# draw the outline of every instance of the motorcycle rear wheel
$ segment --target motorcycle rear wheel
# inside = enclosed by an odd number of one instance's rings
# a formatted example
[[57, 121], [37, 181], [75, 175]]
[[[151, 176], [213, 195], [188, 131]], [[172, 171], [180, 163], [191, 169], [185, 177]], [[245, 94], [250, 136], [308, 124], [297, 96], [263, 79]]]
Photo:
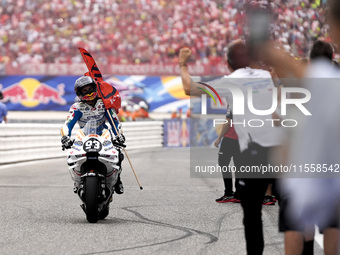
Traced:
[[98, 220], [98, 214], [99, 194], [99, 181], [97, 177], [87, 177], [85, 181], [85, 197], [86, 217], [88, 222], [91, 223], [96, 223]]

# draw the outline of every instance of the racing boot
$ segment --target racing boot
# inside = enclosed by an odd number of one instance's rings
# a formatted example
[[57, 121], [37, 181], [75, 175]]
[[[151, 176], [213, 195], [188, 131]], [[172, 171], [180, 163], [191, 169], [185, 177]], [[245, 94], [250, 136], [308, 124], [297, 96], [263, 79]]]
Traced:
[[116, 184], [114, 185], [114, 189], [117, 194], [123, 194], [124, 192], [124, 190], [123, 185], [121, 181], [120, 175], [119, 173], [118, 178]]

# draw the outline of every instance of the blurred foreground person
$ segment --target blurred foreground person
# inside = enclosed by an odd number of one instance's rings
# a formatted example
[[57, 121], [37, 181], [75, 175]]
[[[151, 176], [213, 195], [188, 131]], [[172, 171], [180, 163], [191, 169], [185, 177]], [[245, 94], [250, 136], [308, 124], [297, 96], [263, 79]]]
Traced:
[[[298, 126], [289, 150], [288, 163], [297, 166], [302, 166], [303, 171], [300, 176], [306, 178], [287, 178], [282, 180], [283, 193], [289, 197], [290, 201], [288, 217], [296, 223], [303, 229], [316, 223], [324, 230], [324, 254], [339, 254], [339, 233], [338, 229], [340, 198], [340, 183], [339, 174], [340, 152], [340, 116], [338, 112], [340, 105], [339, 97], [340, 93], [340, 69], [328, 59], [315, 59], [309, 66], [299, 63], [276, 46], [271, 45], [263, 50], [267, 61], [275, 66], [281, 73], [280, 77], [289, 77], [293, 75], [298, 78], [305, 78], [299, 82], [311, 92], [311, 100], [305, 105], [312, 115], [304, 118], [304, 125]], [[330, 27], [330, 34], [335, 44], [340, 45], [340, 0], [328, 0], [327, 20]], [[286, 245], [286, 254], [298, 254], [299, 250], [295, 248], [295, 253], [293, 253], [291, 245]], [[292, 243], [296, 243], [299, 237], [291, 237]], [[315, 171], [309, 171], [315, 166]], [[300, 253], [302, 249], [300, 244]]]
[[[296, 187], [294, 192], [281, 192], [280, 203], [280, 231], [285, 232], [285, 249], [287, 255], [301, 254], [306, 255], [314, 255], [314, 237], [315, 231], [314, 224], [318, 226], [320, 233], [324, 233], [324, 244], [325, 254], [336, 254], [336, 245], [339, 235], [338, 230], [339, 222], [334, 214], [327, 224], [319, 224], [319, 222], [311, 222], [304, 224], [299, 224], [299, 221], [293, 216], [291, 214], [292, 199], [294, 199], [295, 193], [299, 192], [300, 186], [305, 184], [306, 180], [302, 179], [288, 180], [291, 186], [294, 182]], [[329, 43], [319, 40], [317, 40], [313, 45], [310, 54], [310, 59], [309, 63], [313, 65], [319, 61], [333, 63], [333, 51], [332, 47]], [[303, 144], [299, 144], [298, 148], [309, 151]], [[299, 130], [295, 135], [299, 136], [303, 131]], [[299, 119], [302, 123], [304, 117]], [[304, 131], [306, 129], [302, 127]], [[299, 157], [300, 154], [296, 155]], [[308, 89], [308, 84], [306, 86]], [[283, 183], [288, 183], [284, 181]], [[284, 191], [285, 187], [283, 187]]]

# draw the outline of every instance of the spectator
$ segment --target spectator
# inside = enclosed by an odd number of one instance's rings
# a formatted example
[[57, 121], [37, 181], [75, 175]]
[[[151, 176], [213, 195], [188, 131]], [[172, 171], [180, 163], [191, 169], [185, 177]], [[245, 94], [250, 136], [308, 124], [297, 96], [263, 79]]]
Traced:
[[[241, 156], [240, 149], [238, 141], [238, 137], [233, 126], [231, 128], [230, 124], [232, 117], [232, 113], [228, 107], [226, 119], [227, 123], [223, 124], [220, 133], [214, 144], [216, 148], [221, 142], [220, 148], [218, 154], [218, 161], [219, 165], [223, 168], [228, 169], [232, 157], [233, 159], [234, 165], [239, 171], [241, 164]], [[239, 179], [235, 176], [235, 192], [233, 190], [232, 175], [230, 171], [222, 171], [223, 178], [225, 191], [223, 196], [215, 200], [216, 202], [220, 203], [235, 202], [240, 203], [239, 195], [240, 197], [239, 183]], [[235, 175], [238, 174], [235, 171]]]
[[[236, 88], [237, 93], [240, 89], [243, 95], [247, 98], [248, 92], [248, 88], [256, 89], [256, 93], [253, 93], [254, 101], [260, 104], [260, 109], [268, 109], [272, 104], [272, 95], [266, 92], [274, 90], [274, 84], [268, 71], [250, 68], [251, 62], [249, 58], [246, 46], [240, 39], [231, 43], [228, 47], [227, 60], [228, 68], [233, 71], [230, 75], [221, 78], [209, 83], [217, 92], [220, 96], [225, 97], [228, 103], [233, 107], [233, 95], [229, 89]], [[270, 152], [281, 144], [282, 132], [281, 128], [266, 124], [262, 125], [261, 128], [257, 127], [239, 124], [242, 122], [247, 122], [253, 117], [265, 119], [272, 118], [272, 114], [260, 115], [253, 114], [249, 109], [244, 109], [244, 114], [234, 114], [233, 119], [236, 132], [238, 136], [241, 153], [241, 160], [244, 167], [257, 167], [268, 166]], [[246, 242], [247, 254], [263, 254], [264, 244], [261, 214], [263, 200], [268, 184], [274, 182], [274, 180], [260, 176], [248, 176], [239, 177], [244, 179], [239, 183], [241, 187], [241, 202], [244, 217], [243, 220]], [[204, 93], [204, 85], [197, 83], [191, 80], [187, 65], [187, 61], [190, 56], [191, 51], [187, 48], [182, 48], [180, 52], [179, 63], [181, 70], [181, 75], [183, 86], [186, 94], [196, 96]], [[233, 113], [237, 110], [232, 108]]]
[[[134, 111], [132, 114], [132, 119], [133, 121], [147, 119], [148, 117], [148, 112], [143, 109], [139, 104], [135, 104], [133, 107]], [[140, 103], [144, 103], [144, 104], [146, 103], [142, 102]]]
[[3, 98], [3, 93], [0, 91], [0, 123], [5, 122], [3, 123], [7, 123], [7, 108], [5, 104], [1, 102], [1, 101]]
[[132, 121], [133, 107], [131, 105], [127, 105], [126, 108], [126, 113], [125, 111], [126, 115], [126, 121]]
[[329, 43], [319, 40], [317, 40], [313, 45], [310, 54], [310, 61], [315, 60], [319, 58], [323, 58], [333, 61], [333, 51], [332, 47]]
[[[67, 63], [82, 62], [76, 47], [83, 47], [98, 56], [98, 64], [130, 64], [147, 63], [158, 64], [177, 63], [178, 59], [176, 52], [185, 45], [192, 49], [191, 61], [216, 65], [223, 62], [224, 50], [229, 42], [238, 38], [245, 34], [243, 3], [248, 1], [231, 1], [219, 0], [202, 2], [198, 0], [168, 1], [159, 0], [151, 1], [141, 1], [137, 0], [127, 1], [114, 0], [108, 1], [98, 0], [86, 1], [76, 0], [72, 1], [68, 0], [34, 1], [22, 0], [20, 1], [2, 1], [0, 12], [0, 52], [2, 57], [0, 62], [17, 65], [33, 63]], [[303, 0], [281, 1], [280, 5], [273, 7], [275, 18], [272, 35], [275, 40], [284, 43], [286, 50], [300, 57], [307, 57], [310, 41], [321, 36], [327, 37], [328, 32], [323, 19], [324, 9], [320, 6], [313, 5]], [[268, 2], [261, 0], [260, 7]], [[257, 4], [255, 0], [250, 3]]]
[[126, 101], [122, 101], [121, 105], [121, 109], [119, 109], [118, 116], [119, 120], [122, 122], [129, 121], [130, 119], [130, 113], [127, 109], [128, 107], [128, 103]]
[[176, 119], [180, 117], [179, 116], [177, 113], [177, 108], [173, 108], [171, 113], [171, 117], [172, 119]]
[[132, 116], [132, 119], [135, 120], [139, 120], [148, 119], [149, 117], [147, 110], [148, 107], [144, 101], [140, 101], [138, 104], [134, 105], [134, 108], [135, 110]]
[[140, 114], [141, 118], [147, 119], [148, 118], [149, 118], [148, 110], [148, 106], [147, 105], [144, 101], [140, 101], [139, 103], [140, 109]]
[[181, 107], [178, 111], [178, 118], [181, 119], [182, 117], [182, 109]]
[[[290, 201], [294, 196], [290, 198], [284, 193], [285, 198], [281, 200], [280, 209], [281, 227], [286, 231], [285, 238], [286, 250], [293, 253], [298, 253], [303, 251], [303, 254], [313, 254], [314, 232], [314, 224], [318, 225], [320, 233], [324, 233], [324, 246], [325, 254], [335, 254], [338, 248], [339, 228], [338, 218], [336, 214], [332, 213], [325, 223], [325, 219], [319, 220], [321, 223], [317, 222], [306, 224], [308, 226], [302, 226], [296, 222], [292, 221], [289, 216]], [[333, 51], [332, 47], [329, 43], [319, 40], [317, 40], [313, 45], [310, 54], [310, 64], [313, 66], [315, 62], [327, 60], [332, 63], [333, 59]], [[299, 186], [304, 185], [305, 181], [304, 179], [300, 179], [300, 184], [298, 179], [293, 181], [296, 182], [296, 192], [299, 192]], [[308, 150], [303, 143], [299, 146]]]
[[[294, 132], [294, 137], [289, 148], [288, 163], [294, 165], [307, 164], [316, 164], [328, 166], [332, 166], [339, 161], [340, 155], [339, 131], [339, 118], [337, 112], [339, 105], [338, 97], [339, 93], [338, 79], [340, 75], [338, 67], [332, 65], [329, 50], [329, 45], [317, 41], [311, 52], [313, 60], [310, 65], [303, 64], [284, 54], [283, 50], [273, 46], [265, 47], [263, 52], [267, 55], [266, 60], [281, 70], [281, 77], [289, 77], [293, 75], [298, 78], [314, 78], [302, 80], [302, 85], [310, 91], [312, 99], [306, 106], [312, 115], [304, 120], [304, 124]], [[340, 190], [337, 174], [333, 177], [331, 169], [315, 176], [310, 176], [306, 172], [302, 177], [308, 178], [283, 179], [281, 185], [284, 191], [284, 195], [289, 197], [288, 214], [289, 218], [293, 219], [302, 230], [308, 226], [317, 222], [322, 228], [327, 228], [324, 233], [324, 246], [325, 254], [339, 254], [339, 232], [338, 228]], [[339, 17], [340, 9], [339, 0], [329, 0], [329, 6], [328, 19], [333, 41], [336, 45], [340, 43], [340, 21]], [[295, 236], [291, 238], [292, 243], [299, 244], [298, 240], [303, 238], [297, 232]], [[295, 254], [302, 250], [302, 246], [294, 247]], [[317, 122], [321, 124], [317, 126], [313, 126]], [[287, 245], [286, 250], [293, 247]], [[320, 58], [319, 52], [325, 57]], [[328, 150], [323, 151], [326, 145]], [[325, 81], [319, 78], [326, 78]]]

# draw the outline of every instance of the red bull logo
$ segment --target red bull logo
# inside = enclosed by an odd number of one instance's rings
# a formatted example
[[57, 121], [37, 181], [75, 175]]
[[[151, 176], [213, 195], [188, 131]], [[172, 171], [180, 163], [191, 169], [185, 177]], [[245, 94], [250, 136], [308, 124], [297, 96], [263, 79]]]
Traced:
[[[39, 105], [40, 104], [47, 104], [51, 102], [62, 105], [66, 105], [66, 100], [61, 97], [64, 95], [64, 90], [65, 84], [59, 84], [56, 89], [43, 83], [40, 83], [37, 79], [31, 78], [26, 78], [17, 83], [12, 85], [2, 90], [4, 97], [3, 102], [10, 102], [14, 104], [19, 103], [26, 107], [31, 108]], [[0, 89], [2, 87], [0, 84]]]

